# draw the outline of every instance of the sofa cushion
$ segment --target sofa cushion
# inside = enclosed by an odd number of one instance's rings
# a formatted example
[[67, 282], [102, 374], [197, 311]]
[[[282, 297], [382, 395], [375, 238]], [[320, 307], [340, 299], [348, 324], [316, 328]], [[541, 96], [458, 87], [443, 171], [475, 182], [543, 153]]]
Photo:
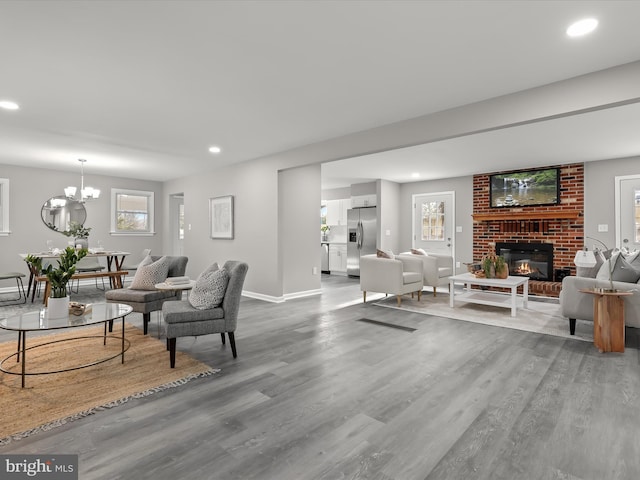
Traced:
[[422, 273], [420, 272], [403, 272], [403, 284], [408, 284], [422, 281]]
[[394, 259], [396, 257], [395, 256], [391, 250], [385, 250], [377, 249], [376, 252], [377, 257], [380, 258]]
[[131, 284], [129, 288], [136, 290], [156, 290], [155, 285], [164, 281], [168, 277], [169, 264], [169, 260], [164, 256], [154, 262], [149, 255], [139, 264]]
[[224, 269], [219, 269], [208, 272], [202, 275], [198, 278], [194, 287], [189, 296], [188, 301], [194, 308], [202, 310], [215, 308], [221, 304], [223, 300], [229, 280], [229, 273]]
[[438, 277], [440, 278], [444, 277], [453, 276], [453, 269], [450, 267], [439, 267], [438, 270]]

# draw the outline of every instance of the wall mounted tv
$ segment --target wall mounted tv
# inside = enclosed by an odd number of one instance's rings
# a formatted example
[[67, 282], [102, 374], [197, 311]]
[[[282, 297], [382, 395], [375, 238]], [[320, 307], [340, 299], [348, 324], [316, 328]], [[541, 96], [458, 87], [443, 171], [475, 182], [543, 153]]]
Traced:
[[490, 175], [490, 206], [496, 208], [560, 204], [560, 175], [559, 168], [546, 168], [544, 169], [521, 170]]

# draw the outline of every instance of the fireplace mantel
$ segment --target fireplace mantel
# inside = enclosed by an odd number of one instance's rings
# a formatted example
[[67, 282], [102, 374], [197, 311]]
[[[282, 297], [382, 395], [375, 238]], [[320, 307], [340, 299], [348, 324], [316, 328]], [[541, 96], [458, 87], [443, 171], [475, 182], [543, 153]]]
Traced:
[[563, 219], [575, 219], [581, 217], [581, 212], [577, 210], [563, 210], [561, 211], [542, 211], [522, 212], [524, 211], [514, 212], [484, 213], [480, 214], [472, 214], [473, 220], [477, 222], [505, 221], [512, 220]]

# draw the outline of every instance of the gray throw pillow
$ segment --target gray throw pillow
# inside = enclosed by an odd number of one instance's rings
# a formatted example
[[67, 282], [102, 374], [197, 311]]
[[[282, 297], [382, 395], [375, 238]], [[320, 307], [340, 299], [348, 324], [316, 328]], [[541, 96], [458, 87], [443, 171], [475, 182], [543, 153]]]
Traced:
[[623, 282], [628, 283], [636, 283], [640, 278], [640, 270], [636, 270], [622, 255], [618, 255], [613, 269], [612, 276], [613, 281]]
[[214, 271], [215, 271], [219, 270], [219, 266], [217, 262], [214, 262], [214, 263], [202, 272], [201, 273], [197, 278], [196, 280], [197, 280], [204, 275], [205, 275]]
[[137, 290], [156, 290], [155, 285], [163, 282], [167, 278], [169, 269], [169, 259], [165, 256], [162, 257], [154, 262], [149, 255], [139, 264], [131, 284], [130, 288]]
[[220, 269], [201, 274], [190, 294], [188, 300], [193, 307], [201, 310], [214, 308], [220, 305], [224, 298], [229, 279], [228, 272], [224, 269]]

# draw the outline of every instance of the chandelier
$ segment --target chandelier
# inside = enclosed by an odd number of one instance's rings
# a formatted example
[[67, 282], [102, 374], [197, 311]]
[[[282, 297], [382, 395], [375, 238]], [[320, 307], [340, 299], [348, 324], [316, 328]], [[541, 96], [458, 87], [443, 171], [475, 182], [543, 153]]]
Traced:
[[81, 179], [80, 198], [76, 198], [77, 187], [73, 186], [69, 186], [64, 189], [65, 196], [70, 199], [77, 200], [83, 203], [87, 200], [99, 198], [100, 194], [100, 190], [89, 187], [84, 187], [84, 178], [83, 167], [87, 160], [85, 159], [80, 159], [77, 161], [81, 162]]

